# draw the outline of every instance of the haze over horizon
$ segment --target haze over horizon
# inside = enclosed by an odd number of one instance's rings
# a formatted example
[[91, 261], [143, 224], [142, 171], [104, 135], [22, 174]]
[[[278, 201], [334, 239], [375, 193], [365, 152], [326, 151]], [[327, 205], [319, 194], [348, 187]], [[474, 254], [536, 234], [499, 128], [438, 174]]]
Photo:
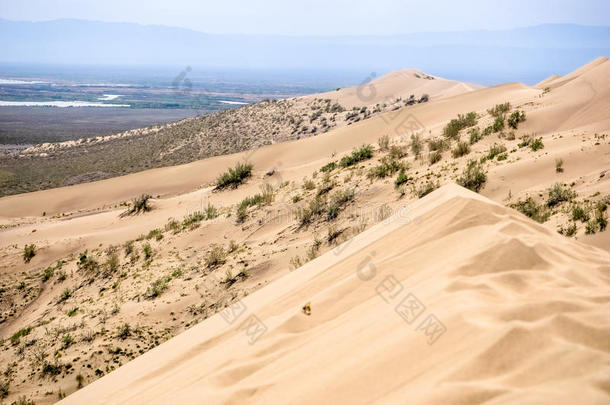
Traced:
[[169, 6], [162, 0], [124, 2], [116, 0], [84, 3], [72, 0], [31, 0], [16, 2], [1, 0], [0, 5], [0, 17], [11, 20], [44, 21], [65, 18], [82, 19], [109, 22], [127, 22], [148, 25], [162, 25], [189, 29], [212, 34], [255, 34], [315, 36], [354, 35], [397, 35], [418, 32], [438, 32], [509, 29], [544, 24], [567, 23], [585, 25], [607, 25], [610, 12], [610, 3], [597, 0], [578, 3], [566, 0], [555, 1], [552, 8], [548, 6], [548, 2], [522, 0], [495, 2], [472, 0], [457, 3], [449, 1], [432, 1], [423, 6], [417, 1], [379, 0], [372, 8], [370, 1], [337, 1], [329, 2], [317, 0], [296, 4], [290, 4], [277, 0], [251, 2], [243, 0], [230, 0], [220, 3], [189, 0], [176, 0]]

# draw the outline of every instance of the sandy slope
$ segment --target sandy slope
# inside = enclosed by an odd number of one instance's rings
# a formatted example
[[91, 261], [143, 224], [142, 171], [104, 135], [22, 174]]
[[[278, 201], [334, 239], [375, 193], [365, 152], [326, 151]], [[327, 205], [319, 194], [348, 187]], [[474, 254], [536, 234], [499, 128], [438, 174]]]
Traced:
[[[609, 87], [610, 61], [600, 59], [580, 69], [549, 92], [515, 82], [454, 95], [447, 86], [445, 96], [370, 118], [314, 137], [267, 146], [250, 152], [216, 157], [178, 166], [151, 170], [102, 181], [8, 197], [0, 199], [0, 272], [3, 277], [1, 337], [7, 339], [22, 327], [37, 325], [18, 345], [3, 342], [0, 360], [9, 362], [21, 356], [31, 360], [31, 340], [46, 346], [47, 354], [62, 353], [61, 362], [72, 362], [72, 370], [54, 379], [37, 380], [40, 367], [21, 361], [11, 388], [14, 400], [23, 391], [40, 403], [54, 402], [58, 388], [73, 395], [67, 399], [73, 403], [189, 400], [195, 397], [212, 402], [240, 403], [290, 398], [292, 402], [331, 401], [339, 397], [348, 402], [479, 403], [541, 403], [569, 401], [575, 394], [586, 403], [608, 403], [608, 291], [610, 231], [585, 236], [582, 222], [572, 240], [556, 233], [569, 213], [570, 203], [565, 203], [541, 226], [504, 206], [530, 195], [543, 202], [548, 188], [558, 181], [572, 187], [581, 205], [610, 195], [610, 96]], [[314, 171], [364, 143], [376, 144], [380, 136], [389, 135], [395, 145], [406, 146], [415, 130], [425, 139], [440, 136], [444, 125], [458, 114], [477, 111], [481, 130], [493, 121], [486, 109], [506, 101], [528, 114], [511, 141], [506, 133], [492, 134], [472, 145], [470, 154], [456, 159], [447, 150], [440, 162], [430, 166], [426, 154], [416, 161], [411, 152], [403, 159], [413, 180], [408, 186], [419, 186], [430, 179], [452, 184], [470, 159], [480, 160], [496, 142], [507, 146], [507, 159], [487, 161], [488, 181], [479, 196], [449, 185], [415, 204], [409, 225], [394, 220], [359, 235], [338, 254], [329, 253], [290, 274], [291, 258], [305, 255], [315, 238], [324, 238], [323, 251], [335, 246], [324, 239], [331, 226], [345, 230], [345, 238], [362, 233], [360, 213], [386, 204], [394, 209], [418, 198], [410, 192], [399, 198], [392, 177], [370, 180], [366, 174], [390, 152], [376, 149], [372, 160], [331, 173], [336, 189], [353, 189], [357, 193], [351, 207], [333, 221], [322, 219], [308, 228], [301, 228], [292, 214], [276, 222], [282, 208], [295, 209], [312, 201], [319, 189], [304, 189], [305, 177], [320, 186], [325, 175]], [[91, 278], [77, 266], [78, 254], [87, 249], [103, 265], [110, 250], [203, 207], [210, 201], [223, 212], [218, 221], [204, 221], [198, 229], [166, 232], [161, 240], [142, 237], [136, 241], [137, 250], [150, 241], [155, 253], [151, 264], [141, 259], [131, 261], [120, 247], [120, 268], [113, 276]], [[133, 358], [125, 353], [141, 353], [163, 341], [165, 327], [179, 333], [247, 294], [247, 314], [230, 327], [217, 315], [79, 392], [74, 375], [83, 373], [86, 384]], [[391, 273], [428, 308], [418, 321], [407, 325], [374, 290]], [[237, 189], [213, 193], [210, 186], [222, 171], [245, 158], [254, 164], [254, 176]], [[278, 190], [274, 204], [252, 208], [245, 223], [235, 223], [235, 208], [243, 198], [258, 193], [264, 181]], [[227, 246], [232, 239], [242, 247], [222, 266], [210, 270], [203, 263], [213, 244]], [[145, 215], [121, 218], [122, 203], [142, 193], [152, 193], [154, 209]], [[436, 314], [448, 331], [431, 347], [416, 326], [429, 314]], [[247, 335], [236, 326], [254, 312], [270, 330], [251, 347]], [[149, 285], [182, 268], [159, 299], [144, 298]], [[247, 262], [252, 275], [227, 288], [222, 282], [226, 271], [239, 271]], [[56, 273], [48, 282], [40, 282], [41, 271], [64, 259], [65, 282]], [[117, 327], [126, 322], [151, 337], [116, 338]], [[543, 139], [545, 148], [535, 151], [517, 146], [525, 133]], [[370, 263], [377, 267], [376, 278], [363, 282], [353, 274]], [[37, 254], [29, 264], [22, 261], [24, 244], [37, 245]], [[73, 288], [73, 297], [59, 304], [58, 298], [65, 288]], [[60, 344], [65, 333], [72, 333], [76, 341], [67, 348]], [[299, 311], [310, 300], [313, 314], [307, 317]], [[564, 159], [564, 172], [554, 170], [557, 158]], [[93, 341], [80, 337], [80, 330], [93, 332]], [[442, 82], [419, 78], [429, 87]], [[208, 312], [191, 311], [205, 304]], [[75, 317], [66, 314], [77, 306]], [[115, 303], [121, 311], [111, 315]], [[123, 354], [111, 353], [118, 346]]]
[[[602, 403], [610, 401], [610, 304], [610, 254], [564, 238], [483, 197], [451, 184], [414, 204], [407, 220], [400, 213], [242, 301], [246, 311], [229, 326], [220, 313], [67, 398], [63, 403], [402, 403], [571, 403]], [[410, 293], [426, 308], [404, 312], [405, 320], [395, 310]], [[254, 314], [267, 330], [259, 338], [255, 328], [240, 330], [240, 324]], [[443, 324], [436, 329], [421, 324], [432, 315]], [[311, 316], [300, 309], [310, 302]]]

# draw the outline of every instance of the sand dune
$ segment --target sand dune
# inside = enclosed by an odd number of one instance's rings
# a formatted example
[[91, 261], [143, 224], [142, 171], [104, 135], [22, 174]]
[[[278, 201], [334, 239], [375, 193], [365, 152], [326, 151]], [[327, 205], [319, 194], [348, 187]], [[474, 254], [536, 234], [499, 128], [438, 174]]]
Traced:
[[[610, 118], [609, 61], [601, 58], [562, 78], [548, 79], [551, 90], [514, 83], [479, 89], [406, 70], [410, 84], [435, 95], [429, 102], [411, 105], [304, 139], [270, 145], [248, 152], [215, 157], [184, 165], [149, 170], [107, 180], [0, 198], [1, 337], [0, 361], [35, 358], [39, 347], [59, 365], [60, 373], [48, 378], [34, 361], [20, 362], [11, 386], [10, 402], [23, 392], [40, 404], [57, 400], [56, 391], [70, 394], [65, 403], [312, 403], [596, 403], [610, 401], [610, 294], [610, 231], [585, 234], [586, 222], [571, 219], [573, 206], [585, 207], [592, 219], [597, 202], [610, 202]], [[491, 133], [470, 144], [468, 155], [454, 157], [455, 139], [436, 164], [429, 161], [427, 146], [417, 159], [410, 147], [411, 135], [418, 133], [423, 141], [442, 137], [444, 125], [459, 114], [476, 111], [480, 132], [495, 121], [487, 109], [505, 101], [528, 116], [517, 128]], [[306, 227], [294, 215], [321, 196], [352, 190], [354, 195], [332, 220], [325, 211]], [[380, 146], [379, 137], [387, 134], [392, 145], [409, 153], [399, 159], [410, 179], [403, 190], [396, 187], [397, 172], [383, 178], [369, 175], [392, 154]], [[216, 176], [242, 159], [254, 164], [254, 175], [236, 189], [212, 192]], [[479, 195], [453, 185], [471, 159], [482, 162], [488, 178]], [[319, 169], [365, 143], [374, 145], [372, 159], [324, 173]], [[267, 183], [274, 189], [273, 203], [249, 207], [245, 221], [236, 220], [237, 206]], [[531, 197], [550, 213], [548, 220], [540, 225], [507, 206]], [[394, 309], [410, 292], [426, 308], [417, 319], [407, 323]], [[123, 217], [124, 202], [142, 193], [153, 194], [152, 212]], [[209, 202], [218, 208], [219, 217], [188, 228], [181, 222]], [[546, 202], [549, 188], [558, 182], [574, 193], [575, 198], [549, 208]], [[213, 246], [229, 247], [236, 244], [223, 265], [205, 264]], [[401, 71], [377, 80], [379, 95], [399, 89]], [[239, 328], [252, 314], [264, 323], [265, 334], [250, 345], [255, 330]], [[447, 329], [433, 344], [426, 339], [433, 338], [429, 315], [434, 315]], [[417, 189], [430, 181], [445, 186], [421, 200]], [[498, 143], [507, 148], [504, 159], [488, 158], [489, 150]], [[399, 281], [402, 286], [392, 300], [378, 291]], [[525, 137], [538, 138], [545, 146], [537, 150], [520, 144]], [[81, 253], [97, 262], [97, 270], [88, 270], [80, 264]], [[36, 244], [36, 256], [24, 263], [24, 244]], [[572, 223], [578, 226], [570, 238], [557, 233]], [[13, 344], [11, 336], [29, 326], [28, 334]], [[228, 324], [224, 318], [245, 307], [237, 321]], [[165, 287], [154, 297], [148, 291], [158, 281]], [[120, 337], [117, 329], [131, 324], [131, 335]], [[116, 252], [118, 263], [111, 272], [107, 263]], [[76, 374], [90, 385], [78, 391]], [[354, 98], [355, 89], [344, 89], [339, 95]], [[406, 208], [387, 221], [383, 214]], [[250, 274], [239, 279], [235, 274], [246, 267]], [[150, 258], [143, 257], [146, 244], [153, 250]], [[468, 129], [462, 130], [461, 140], [469, 141]], [[45, 281], [42, 277], [51, 267], [55, 270]], [[564, 161], [562, 171], [556, 169], [557, 159]], [[74, 340], [66, 345], [62, 340], [69, 334]], [[338, 232], [336, 241], [330, 240], [331, 231]], [[311, 315], [302, 311], [310, 302]]]
[[305, 99], [312, 98], [329, 98], [349, 108], [357, 106], [370, 106], [390, 102], [397, 98], [407, 99], [412, 95], [417, 99], [426, 94], [434, 100], [465, 93], [482, 88], [480, 85], [460, 82], [429, 75], [416, 69], [405, 69], [391, 72], [381, 77], [371, 80], [373, 76], [367, 78], [368, 81], [358, 86], [340, 89], [335, 91], [304, 97]]
[[[239, 313], [242, 304], [245, 312], [230, 325], [223, 318], [232, 312], [220, 313], [67, 398], [61, 403], [372, 403], [393, 403], [402, 402], [434, 404], [457, 403], [603, 403], [610, 400], [610, 294], [610, 254], [564, 238], [498, 204], [452, 184], [446, 186], [393, 217], [241, 301], [233, 309]], [[241, 325], [254, 314], [264, 330]], [[312, 314], [308, 315], [301, 308], [309, 302]]]

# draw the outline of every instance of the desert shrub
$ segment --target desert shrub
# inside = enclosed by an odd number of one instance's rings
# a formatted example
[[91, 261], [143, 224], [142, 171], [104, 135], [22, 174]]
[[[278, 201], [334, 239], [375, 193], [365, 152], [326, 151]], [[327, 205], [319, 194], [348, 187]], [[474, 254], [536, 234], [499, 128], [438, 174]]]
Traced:
[[212, 245], [212, 247], [205, 257], [205, 263], [208, 268], [212, 268], [217, 267], [225, 263], [227, 254], [225, 250], [222, 246], [218, 245]]
[[5, 380], [1, 383], [0, 384], [0, 399], [3, 399], [7, 397], [10, 393], [9, 388], [10, 390], [10, 382], [9, 380]]
[[410, 180], [410, 179], [404, 170], [401, 170], [395, 180], [395, 187], [397, 188], [399, 187]]
[[554, 184], [548, 191], [547, 206], [550, 207], [556, 206], [562, 202], [569, 201], [576, 195], [573, 191], [559, 183]]
[[505, 121], [504, 116], [499, 116], [497, 117], [496, 117], [492, 125], [492, 129], [494, 133], [495, 133], [499, 132], [503, 130], [505, 126]]
[[561, 173], [564, 171], [563, 166], [563, 159], [559, 158], [558, 157], [555, 161], [555, 169], [557, 173]]
[[158, 241], [162, 239], [163, 237], [163, 231], [160, 229], [157, 228], [150, 231], [149, 232], [146, 237], [146, 239], [155, 239]]
[[502, 116], [508, 112], [510, 110], [511, 106], [509, 102], [505, 102], [505, 103], [496, 105], [492, 108], [487, 110], [488, 113], [494, 117], [497, 117]]
[[180, 222], [172, 218], [171, 217], [168, 221], [168, 223], [164, 226], [164, 230], [167, 231], [171, 231], [175, 233], [178, 233], [181, 229], [181, 227]]
[[134, 253], [135, 250], [134, 245], [134, 241], [129, 241], [124, 244], [124, 249], [125, 255], [126, 257]]
[[370, 145], [364, 145], [359, 148], [355, 150], [350, 154], [343, 157], [340, 161], [340, 165], [343, 167], [348, 167], [356, 164], [364, 160], [370, 159], [373, 154], [373, 147]]
[[602, 232], [606, 229], [608, 222], [606, 217], [607, 205], [605, 202], [598, 202], [596, 206], [595, 213], [595, 220], [597, 223], [599, 227], [600, 232]]
[[12, 335], [10, 339], [13, 345], [17, 345], [19, 342], [21, 337], [27, 336], [31, 331], [33, 329], [30, 327], [26, 327], [19, 330]]
[[119, 257], [118, 256], [116, 252], [113, 252], [108, 255], [105, 265], [106, 269], [109, 273], [114, 273], [118, 270], [120, 263]]
[[522, 111], [514, 111], [509, 117], [507, 121], [508, 125], [513, 129], [517, 129], [518, 125], [520, 122], [524, 122], [526, 120], [526, 116], [524, 112]]
[[69, 299], [72, 295], [72, 291], [68, 288], [67, 288], [63, 290], [63, 291], [60, 295], [57, 302], [60, 303], [64, 302]]
[[389, 149], [389, 155], [390, 159], [397, 160], [402, 158], [407, 155], [406, 146], [392, 145]]
[[331, 197], [328, 205], [326, 209], [327, 215], [327, 219], [331, 220], [337, 217], [338, 214], [345, 204], [353, 200], [355, 193], [353, 189], [347, 189], [345, 190], [339, 190], [334, 193]]
[[529, 195], [525, 200], [522, 201], [520, 200], [510, 206], [513, 208], [536, 221], [542, 223], [546, 221], [549, 217], [551, 213], [544, 205], [538, 203]]
[[185, 229], [193, 229], [198, 227], [199, 226], [201, 221], [203, 221], [206, 217], [206, 215], [200, 211], [196, 211], [185, 216], [182, 222], [182, 228]]
[[51, 267], [47, 267], [43, 272], [42, 277], [42, 281], [45, 282], [49, 280], [54, 274], [54, 269]]
[[62, 338], [63, 347], [65, 348], [69, 347], [73, 342], [74, 344], [74, 338], [69, 334], [65, 334]]
[[592, 234], [596, 233], [597, 229], [597, 225], [596, 221], [592, 220], [590, 220], [586, 223], [585, 228], [585, 233], [588, 234]]
[[45, 376], [55, 376], [60, 375], [64, 367], [62, 364], [56, 361], [55, 363], [50, 363], [45, 361], [42, 367], [42, 375]]
[[542, 138], [540, 137], [535, 139], [531, 142], [530, 147], [532, 151], [536, 151], [544, 148], [544, 145], [542, 141]]
[[301, 195], [297, 194], [292, 197], [292, 202], [294, 203], [298, 203], [301, 199]]
[[412, 134], [411, 137], [410, 147], [411, 151], [415, 156], [417, 158], [419, 158], [421, 154], [423, 148], [423, 144], [421, 138], [418, 134]]
[[525, 134], [520, 138], [521, 142], [518, 145], [519, 149], [520, 148], [526, 147], [531, 145], [533, 138], [532, 134]]
[[571, 224], [565, 228], [563, 226], [559, 228], [559, 233], [564, 235], [570, 237], [576, 234], [577, 232], [577, 225], [574, 223]]
[[457, 183], [462, 186], [471, 190], [477, 192], [482, 188], [487, 180], [486, 172], [481, 164], [475, 160], [471, 160], [467, 165], [462, 174], [462, 176], [457, 179]]
[[437, 182], [435, 182], [429, 181], [425, 183], [416, 188], [412, 188], [414, 193], [418, 198], [422, 198], [440, 187], [439, 183]]
[[493, 132], [493, 125], [488, 125], [490, 126], [485, 127], [481, 134], [483, 137], [491, 135]]
[[29, 263], [31, 260], [36, 254], [36, 247], [34, 244], [24, 245], [23, 258], [23, 259], [25, 263]]
[[380, 150], [384, 151], [388, 150], [389, 146], [390, 140], [388, 135], [383, 135], [378, 139], [378, 143]]
[[130, 327], [129, 323], [125, 323], [117, 327], [117, 338], [124, 340], [128, 337], [131, 336], [132, 332], [131, 325]]
[[306, 225], [312, 222], [318, 216], [324, 211], [325, 207], [325, 201], [323, 197], [318, 196], [311, 200], [308, 205], [304, 207], [300, 207], [297, 213], [297, 218], [302, 226]]
[[439, 138], [435, 138], [437, 139], [432, 139], [428, 140], [428, 149], [430, 152], [437, 151], [444, 152], [442, 151], [448, 150], [450, 146], [450, 142], [445, 139]]
[[478, 118], [476, 112], [470, 112], [465, 115], [459, 114], [457, 119], [453, 119], [444, 127], [443, 131], [443, 135], [447, 138], [454, 139], [458, 139], [459, 131], [464, 128], [471, 127], [477, 124], [477, 120]]
[[469, 130], [469, 143], [472, 145], [476, 143], [482, 139], [483, 137], [478, 127], [476, 127]]
[[77, 389], [79, 389], [83, 387], [84, 379], [84, 377], [81, 373], [77, 374], [75, 378], [77, 383]]
[[166, 276], [158, 279], [152, 282], [150, 286], [147, 288], [146, 295], [147, 298], [152, 299], [159, 297], [168, 287], [168, 282], [172, 279]]
[[68, 311], [67, 312], [66, 314], [70, 317], [71, 317], [75, 316], [78, 312], [79, 308], [78, 307], [74, 307]]
[[586, 222], [590, 219], [589, 214], [588, 214], [586, 209], [578, 205], [574, 205], [572, 208], [571, 213], [571, 217], [573, 221], [577, 221]]
[[506, 136], [506, 139], [510, 141], [512, 141], [516, 139], [516, 137], [514, 131], [510, 131]]
[[229, 168], [226, 172], [221, 174], [216, 181], [215, 189], [218, 190], [223, 189], [229, 187], [236, 188], [245, 181], [244, 180], [251, 176], [253, 165], [249, 163], [245, 162], [238, 162], [234, 168]]
[[442, 159], [442, 154], [441, 152], [437, 150], [438, 151], [430, 152], [428, 156], [430, 166], [438, 162]]
[[131, 215], [135, 215], [147, 212], [151, 210], [152, 208], [149, 203], [149, 200], [153, 197], [147, 194], [143, 194], [133, 199], [130, 207], [126, 211], [121, 214], [121, 216]]
[[333, 171], [337, 166], [337, 165], [336, 161], [332, 161], [325, 165], [319, 170], [322, 172], [327, 173]]
[[303, 184], [303, 188], [306, 190], [311, 190], [315, 188], [316, 186], [315, 182], [311, 179], [307, 179], [309, 180], [305, 180]]
[[317, 194], [319, 196], [323, 195], [327, 193], [335, 187], [335, 183], [331, 178], [329, 173], [325, 173], [321, 182], [318, 189]]
[[79, 270], [82, 270], [90, 274], [97, 274], [99, 271], [99, 264], [94, 258], [90, 256], [87, 250], [79, 254], [79, 259], [77, 263]]
[[345, 230], [346, 229], [340, 229], [333, 225], [330, 225], [327, 231], [327, 242], [330, 244], [334, 243]]
[[369, 178], [384, 178], [393, 174], [404, 168], [404, 163], [399, 160], [395, 160], [388, 157], [383, 157], [380, 162], [380, 164], [372, 168], [368, 175]]
[[146, 243], [143, 247], [143, 253], [146, 261], [152, 258], [153, 254], [153, 250], [150, 244], [148, 243]]
[[215, 219], [218, 215], [218, 211], [216, 207], [210, 203], [209, 202], [205, 209], [205, 216], [206, 220], [210, 220]]
[[488, 153], [485, 157], [485, 160], [492, 160], [497, 156], [505, 152], [506, 152], [507, 148], [504, 145], [495, 143], [494, 144], [490, 146]]
[[455, 158], [461, 157], [470, 153], [470, 146], [468, 142], [463, 141], [459, 141], [456, 146], [452, 151], [452, 156]]

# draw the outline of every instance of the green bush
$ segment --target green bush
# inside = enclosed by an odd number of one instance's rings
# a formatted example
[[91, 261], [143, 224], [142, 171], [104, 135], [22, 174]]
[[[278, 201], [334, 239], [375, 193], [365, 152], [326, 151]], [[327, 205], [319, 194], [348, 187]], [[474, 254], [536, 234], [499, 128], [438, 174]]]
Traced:
[[465, 115], [459, 114], [457, 119], [453, 119], [444, 127], [443, 131], [443, 135], [447, 138], [454, 139], [458, 139], [459, 131], [464, 128], [471, 127], [477, 124], [477, 120], [478, 118], [476, 112], [470, 112]]
[[395, 180], [395, 187], [397, 188], [403, 184], [409, 181], [410, 179], [403, 169], [401, 170]]
[[511, 106], [509, 102], [505, 102], [505, 103], [496, 105], [492, 108], [487, 110], [489, 114], [496, 118], [505, 114], [510, 110]]
[[340, 167], [348, 167], [356, 164], [364, 160], [370, 159], [373, 155], [373, 147], [370, 145], [364, 145], [358, 149], [354, 150], [351, 154], [343, 157], [340, 161]]
[[457, 183], [462, 186], [471, 190], [477, 192], [482, 188], [487, 180], [486, 172], [481, 164], [475, 160], [471, 160], [463, 171], [462, 176], [457, 179]]
[[13, 345], [17, 345], [19, 342], [21, 337], [27, 336], [31, 331], [32, 329], [31, 327], [27, 327], [19, 330], [12, 335], [10, 339]]
[[439, 150], [429, 153], [429, 157], [428, 155], [430, 165], [432, 165], [438, 162], [442, 159], [442, 154]]
[[496, 117], [493, 124], [492, 125], [492, 129], [494, 133], [495, 133], [499, 132], [503, 130], [505, 126], [505, 123], [504, 116], [500, 116]]
[[492, 160], [497, 156], [505, 152], [506, 152], [507, 148], [504, 145], [495, 143], [489, 148], [488, 154], [485, 156], [485, 160]]
[[577, 221], [586, 222], [590, 219], [589, 215], [586, 210], [586, 209], [578, 205], [574, 205], [572, 208], [571, 215], [573, 221]]
[[172, 279], [169, 277], [163, 277], [158, 279], [151, 283], [151, 285], [147, 288], [146, 295], [147, 298], [152, 299], [159, 297], [168, 287], [168, 282]]
[[423, 144], [421, 138], [418, 134], [412, 134], [411, 137], [410, 148], [412, 152], [415, 156], [418, 159], [421, 154], [421, 152], [423, 148]]
[[414, 194], [419, 198], [422, 198], [440, 187], [439, 183], [437, 182], [428, 181], [418, 187], [413, 189]]
[[143, 247], [143, 251], [145, 259], [147, 260], [151, 259], [153, 255], [153, 251], [151, 245], [148, 243], [146, 243]]
[[390, 140], [388, 135], [383, 135], [378, 139], [378, 143], [380, 150], [384, 151], [388, 150], [389, 146]]
[[218, 190], [223, 189], [228, 187], [237, 188], [246, 179], [251, 176], [253, 165], [249, 163], [240, 163], [235, 164], [237, 165], [233, 168], [229, 168], [228, 171], [220, 175], [217, 179], [215, 189]]
[[470, 153], [470, 146], [468, 142], [463, 141], [459, 141], [456, 146], [452, 151], [452, 156], [455, 158], [461, 157]]
[[559, 158], [558, 157], [555, 161], [555, 168], [557, 173], [561, 173], [564, 171], [563, 166], [563, 159]]
[[333, 161], [323, 166], [320, 170], [320, 171], [325, 173], [333, 171], [337, 166], [336, 161]]
[[225, 263], [227, 254], [225, 250], [222, 246], [218, 245], [212, 245], [211, 249], [208, 253], [205, 258], [205, 263], [208, 268], [212, 268], [217, 267]]
[[428, 140], [428, 149], [430, 152], [437, 151], [444, 152], [442, 151], [448, 150], [450, 146], [450, 142], [445, 139], [439, 138], [435, 138], [437, 139], [432, 139]]
[[345, 190], [341, 190], [334, 192], [330, 199], [329, 203], [326, 209], [327, 213], [327, 219], [331, 220], [337, 217], [338, 214], [345, 204], [353, 200], [355, 193], [353, 189], [347, 189]]
[[530, 147], [533, 150], [531, 151], [536, 151], [544, 148], [544, 145], [542, 141], [542, 140], [541, 136], [540, 138], [537, 138], [531, 142]]
[[517, 129], [518, 125], [520, 122], [524, 122], [526, 120], [526, 116], [524, 112], [522, 111], [514, 111], [509, 117], [507, 122], [510, 127], [514, 129]]
[[392, 175], [400, 170], [404, 169], [404, 163], [399, 160], [392, 159], [386, 156], [381, 159], [380, 164], [372, 168], [368, 175], [369, 178], [384, 178], [388, 176]]
[[472, 145], [476, 143], [482, 139], [483, 137], [478, 127], [476, 127], [469, 130], [469, 143]]
[[25, 263], [29, 263], [31, 260], [36, 254], [35, 249], [36, 251], [36, 247], [34, 244], [24, 245], [23, 259]]
[[147, 212], [151, 210], [152, 208], [149, 203], [149, 201], [152, 197], [151, 195], [143, 194], [142, 195], [133, 199], [130, 208], [121, 214], [121, 216], [131, 215], [135, 215]]
[[312, 222], [318, 216], [324, 211], [325, 207], [325, 200], [321, 197], [318, 196], [311, 200], [308, 205], [304, 207], [300, 207], [297, 213], [297, 218], [302, 226], [306, 225]]
[[543, 205], [537, 203], [530, 195], [523, 201], [520, 200], [510, 206], [515, 209], [516, 209], [525, 215], [534, 220], [538, 222], [543, 223], [550, 217], [551, 212]]
[[556, 206], [562, 202], [569, 201], [576, 196], [573, 191], [559, 183], [557, 183], [548, 189], [548, 193], [547, 206], [550, 207]]

